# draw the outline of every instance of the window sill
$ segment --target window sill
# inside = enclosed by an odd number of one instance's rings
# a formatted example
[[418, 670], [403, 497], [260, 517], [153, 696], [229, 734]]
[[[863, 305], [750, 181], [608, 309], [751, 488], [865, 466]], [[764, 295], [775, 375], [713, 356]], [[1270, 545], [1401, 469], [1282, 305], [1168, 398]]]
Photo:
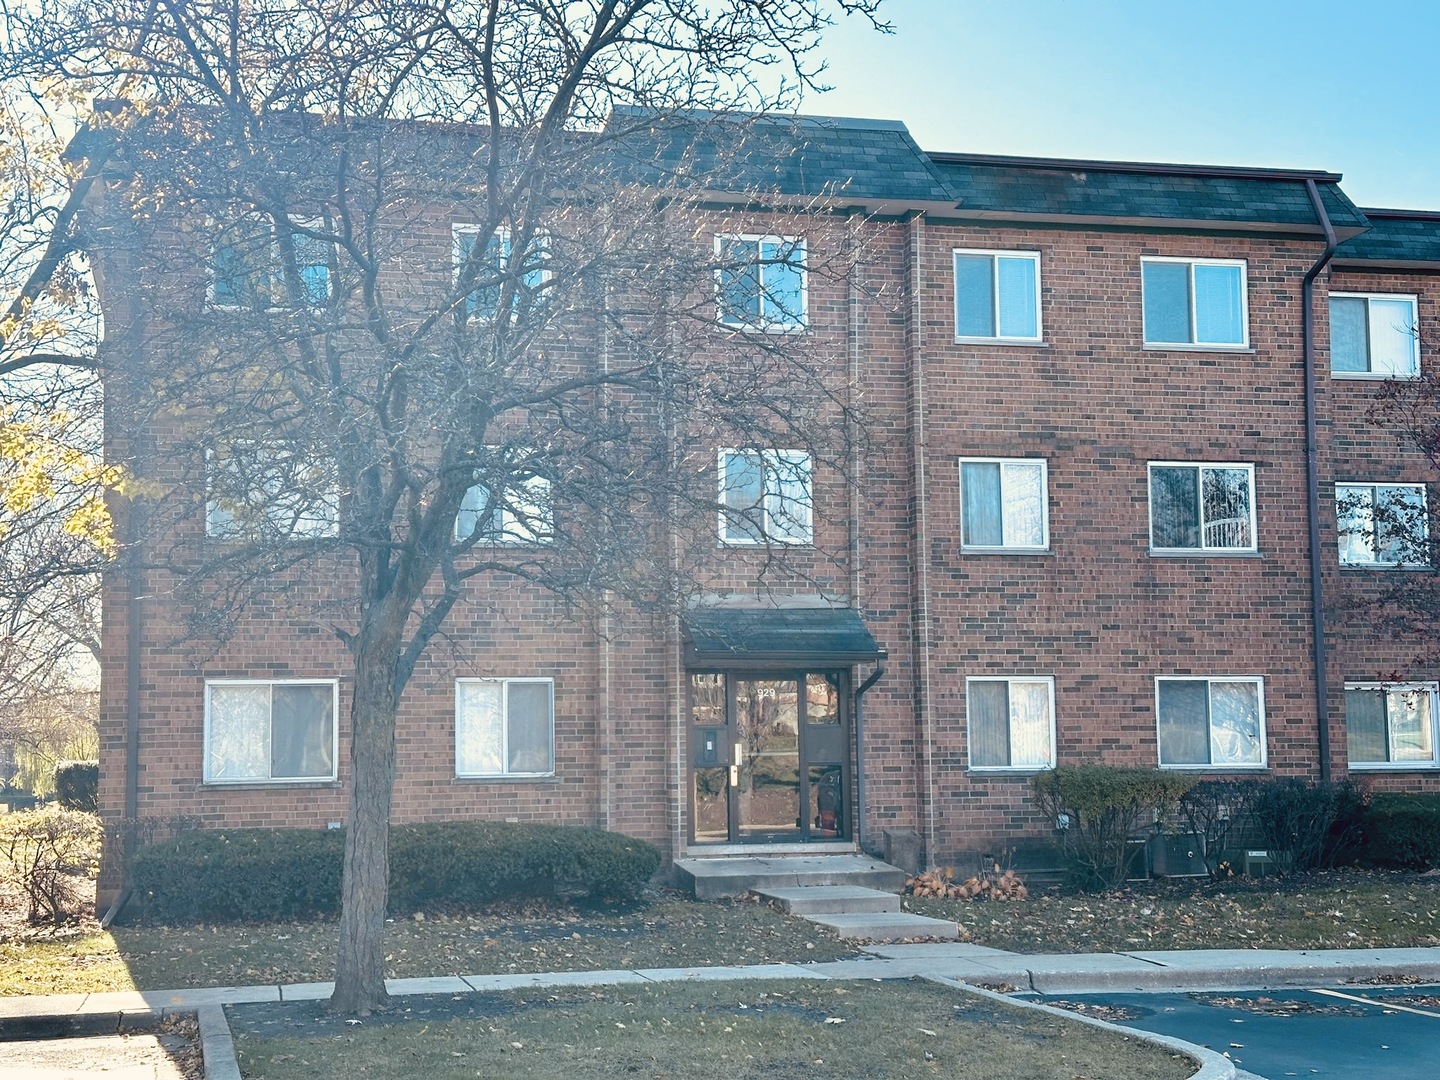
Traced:
[[766, 541], [736, 540], [728, 540], [722, 539], [717, 542], [717, 550], [762, 550], [773, 547], [784, 548], [800, 548], [813, 547], [815, 542], [811, 539], [799, 540], [788, 540], [776, 538]]
[[1248, 344], [1199, 344], [1142, 342], [1141, 350], [1156, 352], [1180, 352], [1234, 354], [1254, 354], [1258, 351]]
[[1367, 563], [1349, 563], [1341, 562], [1338, 567], [1343, 571], [1374, 572], [1391, 572], [1395, 571], [1420, 572], [1433, 571], [1434, 567], [1427, 564]]
[[558, 783], [560, 778], [554, 772], [545, 774], [524, 774], [508, 775], [504, 774], [455, 776], [456, 783], [468, 785], [485, 785], [501, 783], [540, 784], [549, 784]]
[[1440, 763], [1430, 761], [1426, 762], [1379, 763], [1347, 763], [1348, 772], [1385, 773], [1433, 772], [1440, 771]]
[[956, 344], [998, 346], [1047, 349], [1051, 347], [1049, 343], [1042, 339], [1025, 339], [957, 336], [952, 340]]
[[1168, 764], [1160, 763], [1157, 768], [1164, 771], [1181, 772], [1203, 774], [1250, 774], [1270, 771], [1268, 764], [1263, 763], [1255, 765], [1218, 765], [1196, 764]]
[[319, 790], [328, 789], [340, 789], [343, 785], [336, 779], [313, 779], [308, 778], [291, 780], [268, 780], [252, 779], [231, 781], [201, 780], [201, 789], [220, 790], [265, 790], [306, 788]]
[[720, 320], [718, 324], [723, 329], [738, 333], [749, 334], [784, 335], [801, 335], [811, 332], [808, 323], [796, 325], [784, 325], [762, 326], [726, 323]]
[[1002, 547], [968, 546], [962, 544], [961, 553], [967, 555], [1049, 556], [1054, 552], [1048, 547]]
[[1339, 381], [1376, 382], [1412, 382], [1420, 380], [1422, 376], [1420, 372], [1390, 374], [1369, 372], [1340, 372], [1331, 370], [1331, 379]]
[[1053, 763], [1039, 766], [1005, 767], [968, 766], [968, 771], [978, 778], [992, 777], [1001, 779], [1008, 778], [1021, 778], [1030, 777], [1055, 770], [1055, 765]]
[[1149, 557], [1171, 559], [1186, 558], [1205, 559], [1220, 558], [1259, 559], [1264, 557], [1260, 550], [1198, 549], [1152, 549], [1148, 551]]

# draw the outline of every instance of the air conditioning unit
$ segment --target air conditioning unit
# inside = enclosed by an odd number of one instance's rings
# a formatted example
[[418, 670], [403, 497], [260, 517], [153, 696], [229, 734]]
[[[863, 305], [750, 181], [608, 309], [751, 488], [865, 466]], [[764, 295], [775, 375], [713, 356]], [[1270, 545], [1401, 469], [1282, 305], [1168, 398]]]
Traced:
[[1205, 861], [1203, 839], [1199, 834], [1189, 833], [1172, 834], [1159, 832], [1151, 840], [1151, 869], [1156, 876], [1169, 877], [1208, 877], [1208, 869]]

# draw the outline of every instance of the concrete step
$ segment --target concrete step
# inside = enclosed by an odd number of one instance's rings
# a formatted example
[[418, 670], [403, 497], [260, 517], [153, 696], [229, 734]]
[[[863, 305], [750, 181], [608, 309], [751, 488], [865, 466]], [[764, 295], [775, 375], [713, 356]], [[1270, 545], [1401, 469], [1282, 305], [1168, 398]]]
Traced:
[[855, 885], [898, 894], [904, 886], [907, 875], [903, 870], [867, 856], [846, 854], [807, 856], [686, 858], [677, 860], [674, 865], [682, 887], [688, 887], [698, 900], [736, 896], [763, 889], [829, 885]]
[[912, 938], [924, 938], [958, 940], [960, 933], [959, 926], [953, 921], [931, 918], [908, 913], [895, 912], [866, 914], [819, 914], [806, 916], [807, 920], [830, 929], [843, 938], [874, 941], [894, 941]]
[[794, 915], [808, 917], [815, 915], [900, 912], [900, 898], [896, 894], [862, 886], [846, 885], [817, 885], [783, 888], [761, 888], [754, 891], [762, 898], [776, 903], [782, 911]]

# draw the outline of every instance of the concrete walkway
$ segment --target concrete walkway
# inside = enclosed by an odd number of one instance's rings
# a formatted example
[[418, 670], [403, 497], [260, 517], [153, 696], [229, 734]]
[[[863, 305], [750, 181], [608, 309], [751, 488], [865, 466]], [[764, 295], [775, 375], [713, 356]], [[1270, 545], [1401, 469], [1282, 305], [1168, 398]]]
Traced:
[[[755, 979], [900, 979], [921, 977], [982, 993], [1025, 991], [1044, 993], [1222, 990], [1333, 986], [1361, 980], [1402, 977], [1440, 983], [1440, 948], [1294, 951], [1276, 950], [1215, 950], [1077, 954], [1018, 954], [971, 944], [942, 943], [868, 945], [863, 958], [822, 963], [456, 976], [388, 980], [391, 995], [491, 992], [526, 988]], [[0, 1039], [90, 1033], [103, 1026], [111, 1031], [171, 1012], [197, 1013], [200, 1022], [207, 1080], [240, 1080], [223, 1005], [324, 999], [331, 994], [331, 983], [296, 984], [0, 998]], [[1228, 1080], [1237, 1076], [1232, 1064], [1204, 1048], [1179, 1043], [1201, 1065], [1195, 1080]], [[1068, 1019], [1111, 1026], [1066, 1012]], [[1049, 1008], [1007, 997], [1014, 1005]], [[1145, 1035], [1173, 1047], [1176, 1041]], [[1129, 1038], [1142, 1034], [1126, 1027]]]

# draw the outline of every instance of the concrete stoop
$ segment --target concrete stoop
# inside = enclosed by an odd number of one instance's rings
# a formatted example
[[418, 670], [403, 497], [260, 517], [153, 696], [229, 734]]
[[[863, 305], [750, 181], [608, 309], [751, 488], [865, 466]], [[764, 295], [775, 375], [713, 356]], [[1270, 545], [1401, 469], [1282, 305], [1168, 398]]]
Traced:
[[791, 857], [683, 859], [674, 864], [683, 881], [687, 877], [698, 900], [751, 893], [776, 904], [782, 911], [825, 927], [846, 939], [882, 942], [921, 938], [955, 940], [961, 935], [957, 923], [902, 912], [898, 894], [907, 879], [904, 870], [857, 854]]
[[834, 855], [689, 858], [675, 860], [674, 867], [681, 885], [691, 890], [696, 899], [706, 900], [737, 896], [764, 889], [838, 885], [860, 886], [889, 893], [897, 893], [903, 888], [907, 876], [904, 870], [867, 856], [851, 854]]

